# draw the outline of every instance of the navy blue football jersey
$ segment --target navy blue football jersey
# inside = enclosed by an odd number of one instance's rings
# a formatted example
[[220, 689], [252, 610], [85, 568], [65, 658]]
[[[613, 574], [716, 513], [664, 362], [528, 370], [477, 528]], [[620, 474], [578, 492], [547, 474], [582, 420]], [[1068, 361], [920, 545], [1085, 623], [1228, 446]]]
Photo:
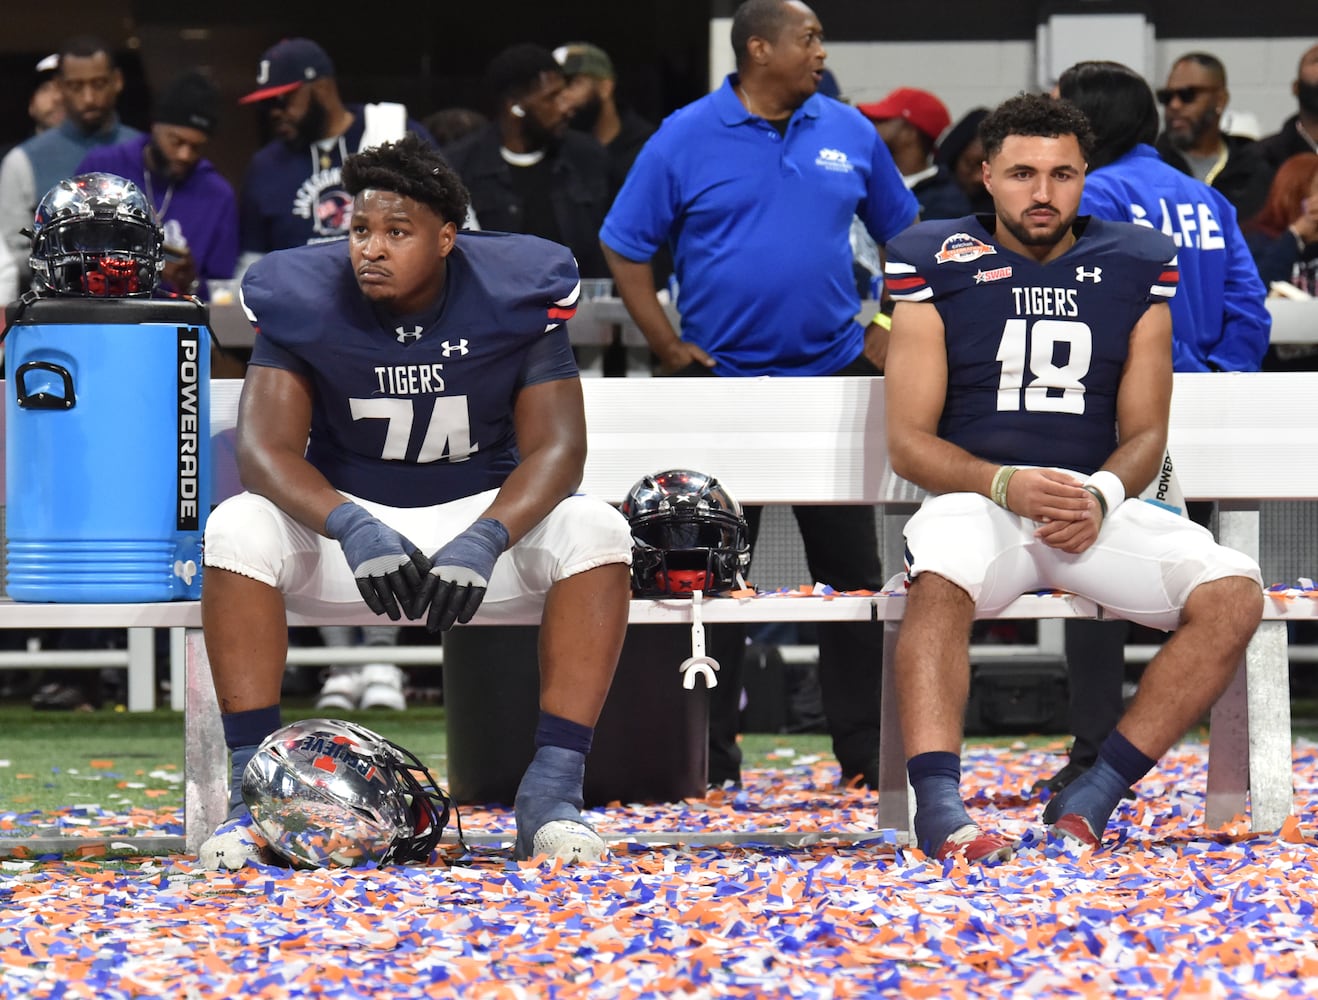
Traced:
[[1081, 217], [1076, 223], [1077, 241], [1064, 254], [1044, 264], [1000, 246], [986, 226], [997, 222], [991, 215], [935, 221], [914, 225], [888, 244], [885, 283], [895, 301], [932, 302], [944, 322], [948, 368], [946, 400], [938, 428], [939, 436], [986, 460], [1002, 464], [1063, 467], [1087, 474], [1098, 470], [1116, 448], [1116, 393], [1128, 352], [1130, 332], [1150, 304], [1172, 298], [1178, 279], [1173, 240], [1147, 227]]
[[242, 301], [258, 330], [250, 363], [292, 370], [313, 380], [314, 402], [307, 458], [339, 490], [396, 507], [433, 505], [499, 487], [519, 461], [513, 421], [514, 396], [524, 384], [578, 377], [565, 323], [574, 314], [580, 285], [576, 265], [567, 248], [529, 235], [463, 231], [447, 259], [447, 278], [441, 302], [423, 316], [390, 317], [363, 297], [353, 273], [346, 241], [298, 247], [269, 254], [251, 267], [242, 281]]

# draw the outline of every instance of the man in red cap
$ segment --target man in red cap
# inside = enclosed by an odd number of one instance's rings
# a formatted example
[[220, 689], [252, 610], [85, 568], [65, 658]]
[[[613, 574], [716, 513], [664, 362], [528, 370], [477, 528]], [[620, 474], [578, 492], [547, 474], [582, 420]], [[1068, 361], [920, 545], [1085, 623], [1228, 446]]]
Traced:
[[898, 88], [878, 102], [858, 105], [858, 109], [875, 124], [875, 128], [887, 146], [906, 184], [919, 201], [921, 220], [963, 217], [973, 212], [970, 203], [946, 168], [933, 161], [938, 141], [951, 124], [950, 114], [941, 100], [929, 92], [914, 88]]

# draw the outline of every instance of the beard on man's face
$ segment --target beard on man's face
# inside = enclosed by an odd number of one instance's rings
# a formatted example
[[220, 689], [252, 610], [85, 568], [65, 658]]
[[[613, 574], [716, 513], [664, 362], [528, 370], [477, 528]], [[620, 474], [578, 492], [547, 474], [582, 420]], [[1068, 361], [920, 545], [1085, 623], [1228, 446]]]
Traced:
[[324, 137], [324, 133], [327, 123], [327, 112], [314, 93], [310, 98], [306, 112], [295, 128], [295, 134], [293, 138], [287, 141], [287, 145], [294, 150], [301, 150]]
[[1049, 247], [1057, 245], [1064, 237], [1074, 223], [1076, 217], [1074, 213], [1070, 218], [1064, 218], [1058, 213], [1056, 225], [1048, 229], [1027, 229], [1023, 220], [1008, 218], [999, 213], [998, 219], [1022, 245], [1034, 247]]
[[1318, 115], [1318, 82], [1311, 83], [1300, 81], [1297, 87], [1297, 98], [1299, 106], [1305, 113], [1312, 115]]
[[570, 119], [569, 126], [575, 130], [588, 133], [593, 132], [602, 111], [602, 100], [598, 94], [592, 94], [587, 101], [575, 110]]

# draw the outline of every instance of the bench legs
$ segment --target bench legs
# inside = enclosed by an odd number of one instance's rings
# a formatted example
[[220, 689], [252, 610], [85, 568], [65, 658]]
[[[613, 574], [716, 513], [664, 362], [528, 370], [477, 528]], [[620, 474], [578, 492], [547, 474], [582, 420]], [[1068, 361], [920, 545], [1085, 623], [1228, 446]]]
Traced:
[[1292, 756], [1286, 623], [1263, 622], [1248, 645], [1245, 659], [1231, 685], [1215, 705], [1211, 713], [1209, 764], [1205, 824], [1215, 828], [1246, 812], [1247, 792], [1251, 831], [1275, 832], [1292, 810]]
[[895, 829], [899, 835], [906, 834], [910, 843], [914, 843], [912, 792], [908, 783], [895, 687], [895, 649], [900, 622], [890, 621], [884, 624], [884, 667], [882, 675], [881, 722], [878, 766], [879, 792], [877, 812], [877, 824], [880, 829]]
[[229, 789], [228, 755], [202, 631], [198, 629], [187, 629], [185, 639], [186, 689], [185, 716], [185, 840], [187, 853], [195, 854], [226, 815]]

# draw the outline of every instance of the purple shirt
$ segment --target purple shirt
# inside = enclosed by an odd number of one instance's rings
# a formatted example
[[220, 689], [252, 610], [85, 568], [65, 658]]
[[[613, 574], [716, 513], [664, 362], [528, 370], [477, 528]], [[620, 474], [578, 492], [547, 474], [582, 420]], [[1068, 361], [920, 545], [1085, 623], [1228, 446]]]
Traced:
[[233, 188], [207, 159], [202, 159], [182, 182], [172, 182], [164, 174], [146, 170], [142, 153], [150, 137], [141, 135], [128, 141], [90, 151], [77, 168], [78, 173], [99, 171], [116, 174], [137, 184], [150, 198], [164, 229], [166, 246], [187, 246], [192, 253], [200, 283], [197, 293], [204, 301], [208, 299], [207, 279], [227, 279], [233, 276], [237, 256], [238, 238], [237, 200]]

